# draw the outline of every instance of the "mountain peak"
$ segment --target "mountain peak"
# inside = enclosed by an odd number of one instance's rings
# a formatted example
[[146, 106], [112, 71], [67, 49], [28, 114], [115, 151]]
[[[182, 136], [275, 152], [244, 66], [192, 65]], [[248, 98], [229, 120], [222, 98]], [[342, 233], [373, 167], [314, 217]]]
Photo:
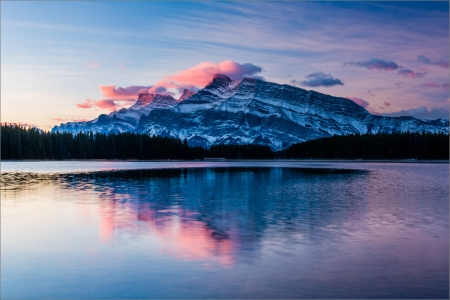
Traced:
[[129, 109], [135, 110], [139, 110], [147, 106], [153, 102], [152, 106], [159, 106], [161, 103], [163, 106], [174, 103], [175, 105], [176, 101], [172, 96], [168, 95], [156, 94], [144, 93], [139, 95], [138, 99], [135, 104], [130, 107]]
[[133, 110], [139, 109], [149, 104], [154, 100], [155, 96], [154, 94], [144, 93], [140, 94], [139, 93], [138, 99], [135, 104], [130, 107], [130, 109], [135, 109]]
[[189, 91], [191, 90], [186, 89], [185, 88], [183, 92], [180, 96], [178, 100], [178, 102], [180, 102], [189, 98], [196, 93]]
[[158, 106], [162, 104], [163, 105], [175, 105], [177, 101], [170, 95], [156, 94], [152, 102], [154, 106], [155, 105]]
[[229, 88], [235, 84], [235, 82], [227, 76], [222, 74], [214, 74], [212, 81], [203, 89], [210, 91], [222, 91], [222, 92], [229, 89]]
[[213, 81], [216, 80], [225, 81], [232, 82], [232, 80], [227, 76], [223, 74], [215, 74], [213, 77]]
[[222, 87], [229, 86], [232, 84], [234, 84], [234, 81], [227, 76], [222, 74], [214, 74], [212, 81], [206, 86], [220, 86]]

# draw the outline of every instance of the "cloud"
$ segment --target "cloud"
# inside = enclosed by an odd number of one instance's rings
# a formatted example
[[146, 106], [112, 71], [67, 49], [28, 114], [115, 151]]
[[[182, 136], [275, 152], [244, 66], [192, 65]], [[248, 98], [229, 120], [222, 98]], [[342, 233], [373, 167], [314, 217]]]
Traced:
[[95, 101], [95, 106], [100, 108], [103, 109], [108, 109], [112, 111], [116, 110], [120, 106], [115, 103], [114, 100], [110, 99], [101, 99], [103, 100]]
[[425, 76], [426, 72], [421, 73], [419, 72], [415, 72], [411, 70], [407, 69], [403, 69], [398, 71], [398, 75], [403, 76], [409, 78], [420, 78]]
[[262, 68], [258, 66], [248, 63], [240, 64], [231, 60], [227, 60], [216, 64], [213, 62], [202, 62], [195, 66], [185, 70], [180, 71], [175, 74], [166, 76], [154, 86], [162, 86], [168, 88], [180, 88], [187, 86], [204, 87], [210, 82], [215, 74], [223, 74], [229, 77], [234, 81], [238, 81], [245, 77], [255, 75], [262, 72]]
[[93, 61], [89, 61], [87, 64], [88, 68], [90, 69], [94, 69], [98, 67], [99, 65], [98, 63]]
[[49, 120], [53, 120], [60, 123], [63, 122], [71, 121], [74, 122], [84, 122], [88, 121], [88, 120], [84, 118], [78, 119], [73, 119], [75, 118], [69, 119], [65, 119], [57, 117], [56, 118], [52, 118]]
[[82, 109], [86, 109], [91, 108], [93, 104], [96, 101], [94, 101], [90, 99], [86, 99], [83, 103], [79, 104], [76, 104], [77, 107]]
[[429, 58], [421, 54], [417, 58], [419, 61], [425, 64], [432, 65], [436, 65], [440, 67], [447, 68], [449, 68], [449, 62], [443, 61], [432, 62]]
[[[112, 99], [104, 99], [96, 101], [90, 99], [86, 99], [83, 103], [77, 104], [75, 105], [79, 108], [83, 109], [87, 109], [95, 107], [97, 107], [101, 109], [108, 109], [112, 111], [113, 111], [121, 107], [123, 107], [114, 102], [118, 100]], [[56, 119], [57, 118], [53, 119], [56, 120]], [[64, 120], [67, 121], [69, 120]]]
[[64, 119], [56, 117], [57, 118], [52, 118], [49, 120], [53, 120], [57, 122], [63, 122], [67, 120], [68, 119]]
[[391, 104], [388, 102], [384, 102], [385, 107], [386, 106], [390, 106]]
[[152, 87], [153, 86], [129, 86], [124, 88], [120, 87], [116, 87], [116, 85], [105, 86], [101, 85], [100, 84], [100, 89], [102, 93], [103, 97], [110, 99], [121, 100], [135, 100], [137, 99], [139, 94], [142, 93], [148, 93]]
[[370, 103], [365, 100], [364, 99], [353, 96], [346, 96], [346, 98], [353, 101], [357, 104], [365, 108], [369, 113], [374, 114], [378, 114], [370, 107]]
[[313, 73], [305, 76], [306, 80], [299, 82], [295, 80], [290, 81], [295, 85], [301, 85], [311, 87], [319, 87], [317, 86], [331, 87], [335, 85], [344, 85], [344, 83], [339, 79], [333, 77], [329, 74], [326, 74], [320, 71]]
[[367, 61], [351, 62], [347, 62], [344, 64], [350, 65], [354, 65], [367, 68], [367, 69], [372, 70], [379, 70], [390, 71], [398, 69], [399, 67], [395, 62], [382, 60], [375, 58], [371, 58], [371, 59]]
[[185, 85], [185, 86], [178, 88], [177, 87], [177, 91], [181, 94], [183, 93], [185, 89], [186, 89], [194, 93], [198, 92], [201, 89], [197, 87], [192, 85]]
[[243, 77], [257, 79], [264, 81], [265, 81], [265, 78], [262, 76], [257, 75], [254, 75], [250, 76], [245, 76]]
[[438, 88], [442, 86], [440, 84], [428, 82], [429, 83], [422, 84], [422, 86], [430, 87], [434, 88]]
[[440, 86], [445, 89], [449, 89], [449, 83], [444, 83]]
[[166, 89], [165, 87], [161, 86], [157, 86], [155, 85], [149, 89], [149, 93], [163, 94], [166, 95], [172, 95], [175, 94], [171, 92]]
[[437, 62], [432, 64], [435, 65], [439, 66], [443, 68], [449, 68], [449, 62]]
[[174, 95], [176, 94], [168, 89], [174, 89], [181, 93], [186, 89], [195, 92], [207, 85], [212, 79], [215, 74], [222, 74], [226, 75], [235, 81], [237, 81], [249, 76], [260, 79], [264, 78], [256, 75], [262, 71], [261, 67], [248, 63], [241, 64], [228, 60], [216, 64], [212, 62], [203, 62], [193, 67], [177, 72], [176, 74], [165, 76], [153, 86], [140, 86], [116, 87], [116, 85], [111, 85], [107, 86], [101, 85], [100, 89], [104, 98], [119, 101], [126, 101], [137, 100], [139, 93], [149, 93], [169, 95]]
[[432, 107], [431, 109], [427, 109], [424, 105], [419, 107], [406, 110], [401, 110], [396, 112], [390, 113], [386, 113], [380, 115], [384, 116], [394, 117], [405, 116], [410, 116], [418, 118], [433, 120], [438, 119], [449, 119], [449, 105], [445, 105], [440, 107]]
[[352, 96], [346, 96], [346, 98], [353, 101], [359, 105], [365, 107], [365, 108], [369, 106], [371, 104], [365, 100], [364, 99]]
[[397, 82], [399, 83], [394, 83], [394, 85], [398, 88], [400, 88], [403, 84], [404, 86], [404, 82]]
[[88, 109], [93, 107], [97, 107], [101, 109], [108, 109], [112, 111], [122, 106], [120, 106], [114, 102], [118, 100], [112, 99], [104, 99], [96, 101], [90, 99], [86, 99], [83, 103], [79, 104], [76, 104], [77, 107], [83, 109]]
[[431, 60], [425, 56], [424, 55], [420, 55], [416, 58], [420, 61], [426, 64], [431, 64]]

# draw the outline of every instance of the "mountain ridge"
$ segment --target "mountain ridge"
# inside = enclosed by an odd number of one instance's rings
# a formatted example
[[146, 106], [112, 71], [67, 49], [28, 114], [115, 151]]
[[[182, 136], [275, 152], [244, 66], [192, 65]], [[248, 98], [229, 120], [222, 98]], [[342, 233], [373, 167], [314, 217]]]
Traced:
[[195, 93], [185, 90], [177, 101], [171, 96], [155, 94], [140, 94], [135, 104], [129, 108], [102, 115], [95, 119], [87, 122], [71, 122], [53, 127], [52, 132], [68, 131], [73, 133], [90, 131], [105, 133], [134, 132], [152, 135], [169, 136], [187, 140], [191, 146], [209, 147], [216, 144], [249, 144], [268, 145], [274, 150], [284, 149], [296, 143], [328, 136], [359, 133], [422, 132], [448, 133], [449, 121], [440, 119], [429, 121], [408, 117], [383, 117], [370, 114], [367, 110], [349, 99], [327, 95], [314, 91], [310, 91], [289, 85], [273, 83], [253, 78], [245, 78], [237, 82], [222, 74], [217, 74], [204, 88]]

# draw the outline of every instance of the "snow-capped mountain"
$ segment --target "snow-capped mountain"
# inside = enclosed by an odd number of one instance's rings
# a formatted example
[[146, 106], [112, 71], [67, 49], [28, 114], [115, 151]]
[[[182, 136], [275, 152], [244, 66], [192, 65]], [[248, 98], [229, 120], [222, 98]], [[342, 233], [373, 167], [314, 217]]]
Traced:
[[276, 150], [284, 149], [295, 143], [335, 135], [362, 133], [424, 132], [449, 133], [449, 121], [440, 119], [431, 121], [417, 119], [412, 117], [383, 117], [370, 114], [361, 106], [348, 99], [323, 94], [288, 85], [283, 85], [250, 78], [245, 78], [238, 82], [233, 81], [225, 75], [215, 75], [212, 81], [203, 89], [194, 94], [186, 89], [178, 100], [166, 95], [141, 94], [133, 106], [113, 112], [108, 115], [103, 114], [90, 122], [70, 122], [53, 127], [52, 132], [70, 131], [74, 133], [91, 131], [105, 133], [133, 132], [187, 139], [190, 145], [208, 147], [215, 144], [246, 143], [267, 145]]

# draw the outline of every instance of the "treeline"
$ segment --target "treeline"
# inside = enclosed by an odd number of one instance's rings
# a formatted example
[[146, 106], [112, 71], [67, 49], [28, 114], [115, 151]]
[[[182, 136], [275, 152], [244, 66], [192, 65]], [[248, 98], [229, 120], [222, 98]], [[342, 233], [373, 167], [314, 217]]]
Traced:
[[277, 158], [316, 159], [423, 159], [429, 160], [444, 159], [449, 159], [449, 134], [417, 133], [394, 133], [392, 134], [360, 134], [341, 136], [334, 136], [305, 142], [293, 145], [287, 149], [277, 153]]
[[82, 133], [74, 134], [65, 132], [61, 133], [45, 132], [35, 128], [26, 128], [15, 125], [1, 125], [1, 160], [39, 159], [61, 160], [68, 159], [132, 159], [145, 160], [178, 159], [186, 160], [201, 159], [209, 157], [219, 157], [231, 159], [273, 158], [274, 154], [268, 146], [248, 145], [225, 145], [215, 146], [208, 150], [201, 147], [190, 147], [186, 140], [183, 141], [177, 138], [154, 136], [132, 133], [107, 134], [95, 133]]
[[1, 125], [1, 160], [10, 159], [14, 160], [19, 159], [54, 159], [58, 160], [65, 159], [174, 159], [188, 159], [203, 158], [205, 154], [205, 149], [198, 147], [189, 147], [186, 141], [174, 138], [154, 136], [150, 136], [145, 134], [123, 133], [118, 134], [84, 133], [73, 134], [65, 132], [61, 133], [45, 132], [35, 128], [25, 128], [15, 125]]
[[336, 136], [309, 141], [293, 145], [287, 149], [275, 153], [269, 146], [253, 145], [215, 145], [207, 149], [200, 147], [190, 147], [187, 142], [176, 138], [154, 136], [132, 133], [107, 134], [93, 133], [55, 133], [47, 132], [34, 128], [26, 128], [15, 125], [1, 125], [1, 160], [44, 159], [56, 160], [73, 159], [135, 159], [140, 160], [181, 159], [186, 160], [201, 159], [211, 157], [233, 159], [271, 159], [275, 158], [302, 159], [429, 159], [449, 159], [449, 134], [415, 133], [375, 134]]

